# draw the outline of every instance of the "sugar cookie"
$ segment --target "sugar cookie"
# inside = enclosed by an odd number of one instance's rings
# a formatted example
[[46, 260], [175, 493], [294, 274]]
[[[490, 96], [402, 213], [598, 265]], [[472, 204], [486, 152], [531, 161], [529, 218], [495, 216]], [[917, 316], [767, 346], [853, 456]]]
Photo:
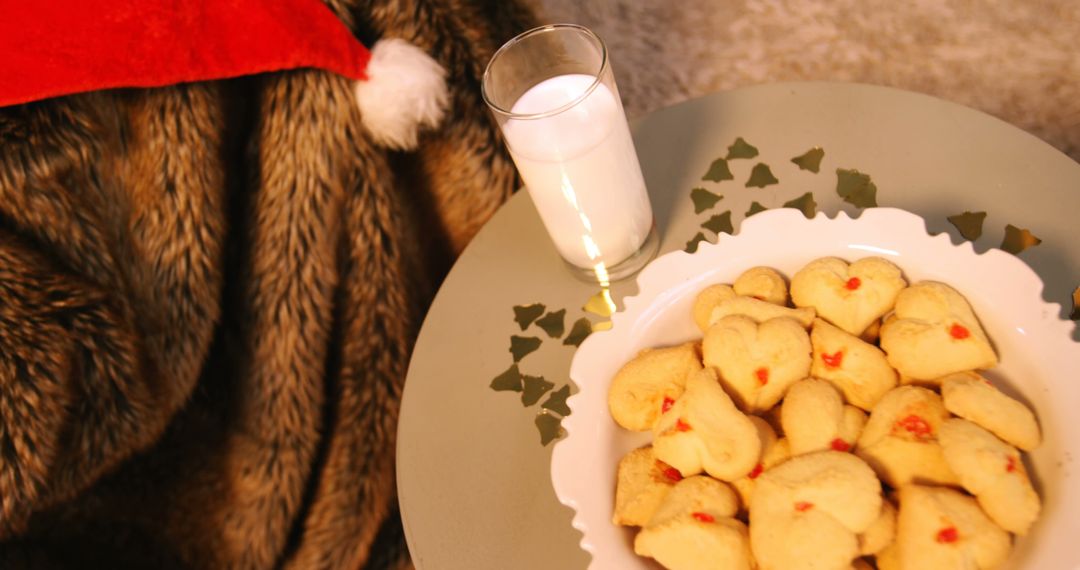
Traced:
[[854, 452], [867, 461], [885, 482], [894, 487], [913, 482], [949, 485], [958, 485], [958, 480], [946, 462], [937, 437], [940, 426], [949, 416], [938, 394], [924, 388], [913, 386], [901, 386], [887, 393], [873, 409]]
[[786, 318], [771, 319], [760, 324], [745, 316], [728, 316], [718, 321], [706, 332], [703, 342], [703, 357], [705, 366], [716, 368], [725, 389], [743, 410], [750, 413], [766, 411], [780, 401], [789, 386], [808, 375], [811, 363], [809, 335], [796, 321]]
[[1031, 450], [1039, 446], [1041, 439], [1040, 429], [1032, 411], [1023, 404], [1007, 396], [996, 388], [986, 379], [973, 372], [965, 372], [951, 375], [941, 379], [941, 391], [945, 407], [952, 413], [977, 424], [1009, 443], [1023, 450]]
[[847, 402], [869, 412], [883, 395], [897, 385], [897, 375], [880, 349], [820, 319], [816, 319], [810, 335], [813, 352], [811, 375], [831, 382], [841, 391]]
[[986, 516], [973, 499], [957, 491], [948, 488], [907, 485], [900, 489], [896, 541], [899, 570], [988, 570], [997, 568], [1005, 562], [1011, 549], [1010, 536]]
[[812, 261], [793, 276], [790, 287], [791, 298], [795, 306], [814, 308], [819, 316], [853, 335], [860, 335], [875, 321], [892, 309], [898, 294], [907, 285], [897, 265], [878, 257], [863, 258], [851, 264], [833, 256]]
[[651, 429], [665, 408], [669, 407], [682, 395], [687, 377], [701, 369], [700, 344], [695, 341], [671, 347], [644, 350], [624, 365], [613, 378], [608, 391], [608, 403], [612, 417], [620, 426], [633, 431], [645, 431]]
[[659, 420], [654, 428], [654, 453], [657, 458], [679, 470], [684, 477], [705, 472], [718, 479], [731, 482], [749, 473], [760, 459], [761, 445], [756, 426], [748, 417], [738, 410], [719, 384], [714, 369], [704, 369], [691, 376], [687, 382], [686, 391]]
[[1002, 528], [1019, 535], [1025, 535], [1038, 516], [1040, 509], [1040, 500], [1033, 488], [1018, 450], [1000, 440], [990, 432], [967, 420], [955, 418], [945, 421], [940, 428], [939, 438], [949, 466], [958, 476], [963, 487], [974, 495], [979, 504], [989, 517]]
[[991, 368], [997, 364], [996, 353], [966, 299], [952, 287], [938, 282], [925, 281], [910, 286], [896, 297], [895, 317], [882, 326], [880, 343], [887, 356], [888, 361], [899, 373], [912, 379], [925, 381], [962, 371]]

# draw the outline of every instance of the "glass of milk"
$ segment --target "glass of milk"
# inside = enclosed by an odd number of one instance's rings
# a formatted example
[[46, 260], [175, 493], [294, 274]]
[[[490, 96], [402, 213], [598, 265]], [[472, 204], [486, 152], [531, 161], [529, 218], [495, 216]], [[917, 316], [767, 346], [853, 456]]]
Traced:
[[499, 124], [507, 146], [531, 198], [559, 254], [577, 276], [603, 285], [634, 274], [656, 254], [659, 243], [647, 192], [604, 42], [591, 31], [578, 25], [561, 24], [535, 28], [512, 39], [496, 52], [487, 68], [482, 81], [483, 96]]

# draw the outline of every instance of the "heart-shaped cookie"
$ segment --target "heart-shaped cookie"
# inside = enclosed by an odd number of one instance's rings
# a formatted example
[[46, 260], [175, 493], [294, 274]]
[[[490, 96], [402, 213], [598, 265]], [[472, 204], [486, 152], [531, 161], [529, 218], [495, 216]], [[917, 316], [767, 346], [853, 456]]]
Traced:
[[942, 423], [939, 437], [949, 466], [958, 476], [963, 487], [975, 496], [980, 506], [992, 520], [1005, 530], [1020, 535], [1025, 535], [1038, 517], [1040, 510], [1040, 500], [1033, 488], [1017, 449], [1005, 443], [986, 430], [969, 421], [956, 418]]
[[754, 568], [749, 546], [748, 530], [745, 524], [733, 518], [714, 518], [702, 512], [693, 512], [657, 525], [644, 528], [635, 538], [634, 549], [638, 555], [653, 558], [669, 570], [695, 570], [703, 568], [719, 568], [734, 570], [750, 570]]
[[942, 449], [938, 441], [938, 432], [943, 422], [950, 417], [939, 396], [930, 390], [915, 386], [902, 386], [889, 391], [874, 408], [857, 443], [855, 453], [873, 467], [882, 479], [894, 488], [911, 482], [950, 485], [958, 485], [956, 476], [946, 463]]
[[890, 364], [901, 374], [915, 380], [929, 381], [949, 374], [969, 370], [991, 368], [998, 362], [995, 352], [966, 299], [952, 287], [939, 282], [925, 281], [910, 286], [898, 295], [894, 309], [895, 318], [888, 319], [882, 326], [880, 342]]
[[749, 413], [766, 411], [780, 401], [791, 384], [806, 377], [809, 373], [811, 361], [809, 336], [798, 322], [789, 318], [777, 318], [758, 323], [748, 317], [735, 315], [721, 318], [705, 334], [702, 347], [704, 364], [717, 370], [724, 387], [741, 409]]
[[866, 531], [880, 515], [882, 505], [881, 486], [871, 469], [861, 460], [851, 454], [832, 451], [825, 451], [793, 457], [761, 475], [753, 493], [750, 509], [751, 549], [761, 569], [790, 570], [806, 569], [829, 570], [848, 570], [859, 553], [858, 535]]
[[876, 320], [891, 310], [900, 291], [904, 289], [906, 283], [899, 268], [887, 260], [876, 257], [863, 258], [849, 265], [843, 260], [832, 256], [813, 261], [794, 275], [791, 282], [791, 298], [796, 307], [813, 307], [819, 316], [853, 335], [859, 336]]
[[813, 352], [812, 375], [830, 382], [840, 390], [847, 402], [869, 412], [883, 395], [897, 385], [897, 374], [887, 361], [884, 352], [859, 338], [821, 319], [816, 319], [810, 336]]
[[725, 484], [705, 476], [686, 478], [676, 485], [652, 518], [635, 537], [634, 548], [637, 554], [654, 558], [666, 568], [673, 570], [690, 570], [702, 568], [729, 568], [739, 570], [750, 570], [752, 566], [747, 528], [743, 523], [734, 519], [738, 505], [734, 492]]
[[973, 372], [965, 372], [951, 375], [941, 379], [941, 391], [945, 407], [952, 413], [970, 421], [988, 430], [1006, 442], [1023, 450], [1031, 450], [1039, 446], [1041, 439], [1040, 427], [1032, 411], [1023, 404], [1011, 398], [995, 388], [988, 380]]
[[813, 309], [795, 309], [775, 304], [749, 296], [736, 295], [731, 287], [724, 285], [714, 285], [700, 291], [691, 310], [695, 323], [702, 332], [706, 332], [714, 323], [729, 315], [740, 315], [748, 317], [758, 323], [780, 317], [789, 317], [795, 319], [805, 328], [809, 328], [815, 317]]
[[613, 524], [638, 527], [646, 524], [675, 484], [682, 480], [682, 476], [676, 469], [663, 463], [656, 459], [651, 446], [645, 446], [632, 451], [620, 460], [618, 467]]
[[624, 365], [613, 378], [608, 390], [608, 403], [612, 418], [621, 426], [632, 431], [643, 431], [650, 430], [662, 413], [682, 395], [687, 377], [701, 370], [700, 344], [693, 342], [671, 347], [644, 350]]
[[865, 423], [865, 416], [859, 409], [844, 404], [840, 394], [832, 384], [822, 379], [810, 378], [796, 383], [789, 388], [782, 405], [781, 419], [785, 435], [790, 443], [790, 452], [793, 456], [824, 450], [848, 451], [853, 448]]
[[714, 370], [707, 368], [694, 374], [688, 379], [685, 392], [661, 417], [653, 429], [654, 437], [654, 453], [659, 460], [676, 468], [685, 477], [705, 472], [718, 479], [731, 482], [749, 473], [761, 457], [761, 444], [756, 427], [746, 415], [739, 411], [721, 387]]
[[887, 564], [879, 564], [879, 568], [918, 569], [998, 569], [1007, 559], [1011, 549], [1011, 540], [1008, 534], [989, 519], [972, 498], [952, 489], [914, 485], [907, 485], [900, 489], [899, 509], [895, 547]]

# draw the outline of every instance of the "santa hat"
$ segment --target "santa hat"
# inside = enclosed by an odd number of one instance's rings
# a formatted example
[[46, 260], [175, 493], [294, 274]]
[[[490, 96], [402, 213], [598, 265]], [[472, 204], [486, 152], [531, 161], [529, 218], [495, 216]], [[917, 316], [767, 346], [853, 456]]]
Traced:
[[369, 52], [320, 0], [44, 0], [24, 2], [0, 1], [0, 107], [69, 94], [120, 87], [155, 87], [187, 82], [229, 78], [284, 69], [320, 68], [355, 80], [355, 96], [364, 125], [376, 142], [394, 149], [414, 148], [420, 127], [437, 127], [449, 102], [443, 68], [422, 50], [400, 39], [378, 40]]

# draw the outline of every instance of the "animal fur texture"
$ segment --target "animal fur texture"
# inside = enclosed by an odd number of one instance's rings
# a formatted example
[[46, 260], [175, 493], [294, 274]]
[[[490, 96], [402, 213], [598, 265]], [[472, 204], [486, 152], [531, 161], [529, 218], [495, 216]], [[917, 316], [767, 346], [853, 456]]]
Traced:
[[478, 92], [484, 65], [500, 44], [532, 24], [529, 13], [506, 0], [333, 0], [327, 3], [361, 40], [402, 37], [426, 49], [448, 72], [451, 107], [442, 126], [421, 136], [417, 152], [393, 154], [374, 144], [364, 128], [347, 79], [316, 70], [297, 70], [209, 83], [91, 93], [0, 109], [0, 568], [403, 568], [409, 565], [396, 505], [394, 459], [397, 412], [410, 349], [431, 296], [452, 259], [516, 186], [516, 174]]

